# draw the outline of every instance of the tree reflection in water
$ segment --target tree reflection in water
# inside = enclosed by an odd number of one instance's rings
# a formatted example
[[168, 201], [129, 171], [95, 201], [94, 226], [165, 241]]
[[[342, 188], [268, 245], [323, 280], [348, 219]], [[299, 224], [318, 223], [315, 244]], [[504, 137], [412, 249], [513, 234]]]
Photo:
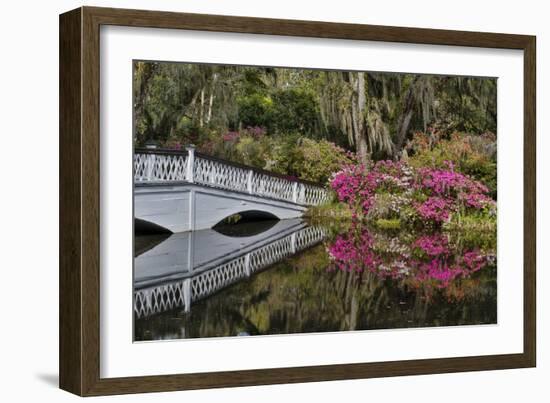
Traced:
[[420, 233], [412, 231], [380, 231], [364, 226], [352, 225], [346, 228], [332, 226], [329, 236], [324, 243], [282, 261], [244, 281], [235, 284], [204, 300], [194, 303], [189, 313], [177, 309], [135, 321], [135, 339], [140, 340], [299, 333], [356, 330], [487, 324], [496, 323], [496, 242], [494, 233]]

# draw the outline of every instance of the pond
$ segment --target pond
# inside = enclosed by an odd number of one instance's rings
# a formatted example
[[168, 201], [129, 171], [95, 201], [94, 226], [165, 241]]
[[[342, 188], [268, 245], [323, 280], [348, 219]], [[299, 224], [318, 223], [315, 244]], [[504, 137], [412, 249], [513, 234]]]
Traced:
[[362, 224], [324, 220], [311, 221], [295, 220], [263, 221], [225, 226], [209, 230], [168, 235], [135, 235], [134, 299], [135, 323], [134, 336], [135, 341], [212, 337], [282, 334], [465, 325], [495, 324], [497, 319], [496, 242], [494, 233], [450, 233], [441, 231], [381, 230]]

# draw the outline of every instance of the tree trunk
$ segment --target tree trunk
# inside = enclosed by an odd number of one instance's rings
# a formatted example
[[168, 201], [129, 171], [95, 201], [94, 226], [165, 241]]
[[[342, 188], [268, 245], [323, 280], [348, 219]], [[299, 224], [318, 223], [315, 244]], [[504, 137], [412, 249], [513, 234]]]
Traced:
[[205, 95], [204, 88], [202, 88], [200, 94], [200, 101], [199, 120], [199, 126], [202, 127], [203, 127], [204, 106], [204, 101]]
[[209, 124], [211, 119], [212, 113], [212, 108], [213, 104], [215, 87], [218, 76], [218, 74], [214, 73], [212, 77], [212, 81], [210, 87], [210, 92], [209, 99], [207, 116], [206, 120], [206, 124]]
[[413, 116], [415, 100], [415, 92], [416, 84], [418, 79], [415, 79], [410, 85], [407, 91], [401, 114], [398, 120], [397, 130], [394, 151], [394, 157], [398, 157], [406, 141], [409, 128], [412, 117]]
[[206, 122], [208, 125], [211, 119], [212, 113], [212, 108], [214, 97], [213, 93], [211, 93], [209, 99], [208, 111], [206, 121]]
[[359, 159], [362, 163], [366, 163], [369, 159], [367, 141], [366, 109], [365, 72], [358, 72], [356, 73], [351, 73], [352, 95], [352, 101], [351, 105], [352, 121], [354, 136], [357, 152]]

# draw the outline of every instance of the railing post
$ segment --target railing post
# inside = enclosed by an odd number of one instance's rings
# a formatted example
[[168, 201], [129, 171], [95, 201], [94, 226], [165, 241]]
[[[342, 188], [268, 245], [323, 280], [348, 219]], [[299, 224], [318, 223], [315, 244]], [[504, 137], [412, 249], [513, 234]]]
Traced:
[[249, 194], [251, 194], [253, 193], [252, 184], [253, 172], [251, 169], [248, 171], [247, 184], [247, 190]]
[[182, 288], [183, 297], [184, 305], [184, 310], [185, 312], [189, 312], [191, 307], [192, 295], [191, 296], [192, 291], [191, 286], [191, 279], [188, 278], [183, 281]]
[[215, 184], [216, 182], [216, 165], [214, 164], [213, 163], [210, 172], [210, 182], [211, 184]]
[[153, 178], [155, 159], [155, 155], [153, 154], [149, 154], [145, 156], [147, 160], [146, 167], [147, 167], [145, 176], [148, 181], [151, 181], [155, 178]]
[[188, 152], [187, 166], [186, 173], [186, 181], [193, 183], [194, 181], [194, 168], [195, 150], [195, 146], [191, 144], [186, 147], [186, 149]]
[[245, 272], [247, 276], [248, 277], [252, 276], [251, 275], [250, 256], [250, 252], [245, 255]]
[[293, 186], [292, 201], [295, 203], [299, 202], [298, 201], [298, 184], [297, 182], [293, 182]]
[[302, 182], [300, 185], [300, 190], [298, 199], [298, 203], [302, 204], [306, 204], [305, 201], [305, 186]]
[[144, 304], [146, 307], [145, 311], [146, 315], [149, 313], [154, 312], [153, 300], [152, 296], [153, 290], [147, 289], [149, 290], [144, 290], [143, 294], [144, 296]]
[[296, 252], [296, 232], [295, 232], [291, 234], [291, 253], [295, 254]]

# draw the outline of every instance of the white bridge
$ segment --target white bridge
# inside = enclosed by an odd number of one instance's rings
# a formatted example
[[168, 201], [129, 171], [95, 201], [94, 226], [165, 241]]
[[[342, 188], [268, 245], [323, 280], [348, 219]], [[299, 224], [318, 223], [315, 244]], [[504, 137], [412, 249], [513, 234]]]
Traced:
[[280, 219], [301, 217], [308, 206], [316, 206], [329, 200], [328, 191], [317, 184], [305, 181], [297, 180], [273, 173], [221, 160], [195, 152], [194, 147], [188, 147], [186, 152], [149, 149], [134, 150], [134, 215], [137, 224], [157, 226], [175, 233], [211, 228], [224, 219], [235, 214], [268, 214]]
[[326, 237], [326, 230], [321, 227], [307, 225], [300, 219], [279, 221], [272, 227], [259, 234], [245, 237], [232, 237], [221, 234], [213, 230], [206, 230], [174, 234], [135, 258], [134, 275], [134, 310], [137, 318], [147, 317], [170, 309], [181, 308], [188, 312], [193, 302], [207, 297], [222, 289], [294, 254], [320, 242]]

